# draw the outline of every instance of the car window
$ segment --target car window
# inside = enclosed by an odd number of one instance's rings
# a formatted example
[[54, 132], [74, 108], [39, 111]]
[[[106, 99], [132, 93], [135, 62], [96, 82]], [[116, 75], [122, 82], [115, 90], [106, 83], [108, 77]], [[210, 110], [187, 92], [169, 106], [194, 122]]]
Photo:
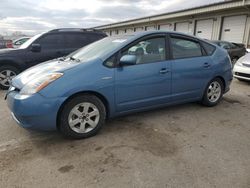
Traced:
[[86, 34], [86, 35], [90, 43], [92, 43], [93, 42], [101, 39], [105, 37], [104, 36], [97, 33], [90, 33]]
[[231, 49], [233, 47], [229, 44], [231, 43], [224, 42], [220, 42], [219, 45], [221, 47], [225, 49]]
[[64, 37], [66, 44], [66, 46], [69, 48], [80, 48], [87, 45], [88, 43], [89, 45], [88, 39], [85, 35], [78, 33], [66, 33], [65, 32]]
[[88, 33], [65, 33], [64, 35], [65, 43], [68, 45], [65, 45], [69, 48], [80, 48], [85, 46], [102, 38], [104, 38], [94, 34]]
[[104, 66], [109, 67], [107, 68], [111, 68], [115, 67], [116, 59], [116, 54], [114, 55], [109, 58], [104, 62]]
[[140, 64], [156, 62], [162, 61], [166, 59], [166, 52], [165, 37], [156, 37], [158, 38], [154, 38], [141, 41], [134, 45], [128, 49], [122, 52], [122, 56], [125, 55], [135, 55], [137, 59], [136, 64]]
[[216, 49], [214, 46], [206, 42], [203, 42], [202, 40], [202, 44], [207, 54], [208, 56], [209, 54], [209, 56], [213, 54]]
[[49, 49], [53, 49], [64, 48], [64, 40], [62, 35], [60, 34], [48, 34], [50, 35], [46, 35], [38, 40], [38, 41], [36, 42], [40, 44], [42, 48]]
[[171, 44], [173, 53], [173, 57], [174, 59], [187, 58], [194, 57], [198, 57], [203, 55], [202, 53], [202, 49], [199, 43], [188, 39], [181, 38], [175, 37], [171, 37]]

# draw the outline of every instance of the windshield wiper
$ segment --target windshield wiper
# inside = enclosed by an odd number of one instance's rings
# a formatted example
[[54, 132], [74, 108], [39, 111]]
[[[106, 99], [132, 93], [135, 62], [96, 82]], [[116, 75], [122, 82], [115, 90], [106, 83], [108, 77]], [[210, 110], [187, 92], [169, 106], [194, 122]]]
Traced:
[[64, 56], [57, 59], [60, 61], [64, 61], [66, 58], [66, 56]]
[[71, 55], [70, 60], [78, 62], [80, 62], [80, 59], [77, 59], [72, 56]]

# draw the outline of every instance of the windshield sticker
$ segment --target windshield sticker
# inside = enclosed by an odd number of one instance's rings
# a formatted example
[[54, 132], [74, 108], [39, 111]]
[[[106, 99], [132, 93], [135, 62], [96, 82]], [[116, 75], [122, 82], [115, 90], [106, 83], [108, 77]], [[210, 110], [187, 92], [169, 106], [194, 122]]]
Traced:
[[112, 42], [117, 43], [122, 43], [126, 41], [128, 39], [115, 39], [117, 40], [113, 40]]

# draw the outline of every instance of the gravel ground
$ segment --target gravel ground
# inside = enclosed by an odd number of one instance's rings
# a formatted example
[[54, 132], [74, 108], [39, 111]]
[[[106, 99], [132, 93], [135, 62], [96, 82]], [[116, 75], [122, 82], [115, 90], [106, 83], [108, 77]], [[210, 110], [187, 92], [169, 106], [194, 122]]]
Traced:
[[207, 188], [215, 187], [222, 188], [250, 188], [250, 84], [234, 80], [230, 92], [224, 96], [224, 100], [217, 106], [213, 108], [207, 108], [195, 103], [180, 105], [152, 111], [135, 114], [108, 121], [106, 125], [97, 136], [83, 140], [72, 140], [66, 139], [56, 132], [31, 132], [19, 127], [12, 119], [3, 98], [5, 93], [0, 90], [0, 187], [105, 187], [109, 188], [114, 187], [141, 187], [145, 188], [150, 187]]

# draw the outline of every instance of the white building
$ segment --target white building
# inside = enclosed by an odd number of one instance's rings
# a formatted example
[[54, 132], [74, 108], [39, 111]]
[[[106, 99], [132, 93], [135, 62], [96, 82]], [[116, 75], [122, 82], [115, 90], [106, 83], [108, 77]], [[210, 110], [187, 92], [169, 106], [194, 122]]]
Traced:
[[183, 10], [150, 16], [116, 23], [99, 26], [94, 28], [105, 32], [109, 35], [127, 34], [140, 31], [155, 30], [164, 30], [177, 31], [186, 33], [198, 36], [205, 39], [218, 40], [222, 40], [234, 42], [239, 43], [243, 43], [249, 47], [250, 47], [250, 0], [235, 0], [231, 1], [226, 1], [218, 3]]

